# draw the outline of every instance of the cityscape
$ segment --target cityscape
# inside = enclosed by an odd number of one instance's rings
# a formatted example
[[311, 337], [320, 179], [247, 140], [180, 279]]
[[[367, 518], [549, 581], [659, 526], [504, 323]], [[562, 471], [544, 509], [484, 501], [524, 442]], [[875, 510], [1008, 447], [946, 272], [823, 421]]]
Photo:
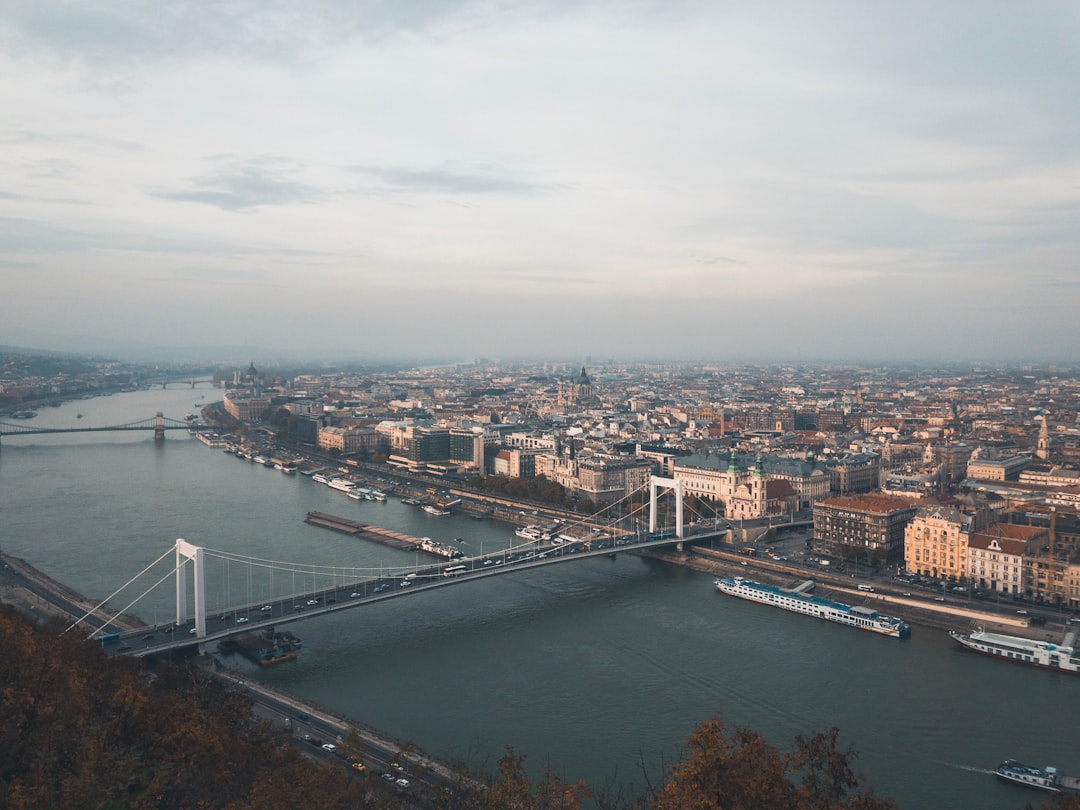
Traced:
[[[915, 367], [742, 365], [603, 361], [564, 362], [476, 360], [448, 366], [313, 368], [244, 362], [161, 365], [8, 350], [0, 379], [0, 445], [33, 446], [34, 428], [54, 411], [107, 397], [182, 391], [199, 407], [183, 416], [189, 439], [294, 475], [299, 472], [361, 501], [395, 497], [435, 515], [457, 514], [517, 528], [515, 540], [493, 556], [368, 525], [309, 511], [308, 524], [409, 548], [448, 560], [430, 567], [408, 563], [347, 585], [319, 585], [253, 609], [226, 606], [223, 615], [160, 625], [96, 634], [122, 653], [143, 636], [141, 656], [189, 645], [219, 638], [221, 651], [241, 651], [260, 664], [296, 660], [300, 638], [278, 633], [269, 652], [252, 633], [340, 609], [335, 603], [386, 599], [386, 588], [417, 592], [489, 574], [505, 563], [503, 574], [579, 557], [625, 552], [715, 575], [720, 592], [903, 639], [934, 628], [970, 652], [1063, 673], [1080, 673], [1075, 621], [1080, 624], [1080, 377], [1073, 368], [1054, 365]], [[1003, 764], [996, 775], [1022, 784], [1061, 777], [1034, 766]], [[397, 788], [424, 807], [423, 780], [416, 773]], [[368, 764], [381, 744], [385, 762], [395, 761], [394, 744], [370, 738]]]
[[680, 0], [371, 2], [17, 0], [0, 4], [0, 276], [0, 808], [484, 810], [917, 810], [1080, 810], [1080, 758], [1075, 717], [1080, 692], [1080, 118], [1080, 3], [729, 3]]

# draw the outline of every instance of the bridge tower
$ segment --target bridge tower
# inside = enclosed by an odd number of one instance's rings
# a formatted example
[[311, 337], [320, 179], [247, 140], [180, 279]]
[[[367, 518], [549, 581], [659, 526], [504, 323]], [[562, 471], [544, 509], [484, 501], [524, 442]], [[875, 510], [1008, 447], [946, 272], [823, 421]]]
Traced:
[[160, 442], [165, 440], [165, 424], [163, 412], [159, 411], [155, 416], [154, 438], [155, 442]]
[[657, 529], [657, 488], [662, 487], [674, 490], [676, 499], [676, 537], [684, 539], [683, 502], [683, 480], [651, 476], [650, 481], [650, 497], [649, 530], [653, 534]]
[[177, 539], [175, 544], [176, 562], [176, 624], [180, 624], [187, 620], [187, 562], [192, 561], [196, 637], [202, 639], [206, 634], [205, 576], [203, 548], [193, 545], [182, 539]]

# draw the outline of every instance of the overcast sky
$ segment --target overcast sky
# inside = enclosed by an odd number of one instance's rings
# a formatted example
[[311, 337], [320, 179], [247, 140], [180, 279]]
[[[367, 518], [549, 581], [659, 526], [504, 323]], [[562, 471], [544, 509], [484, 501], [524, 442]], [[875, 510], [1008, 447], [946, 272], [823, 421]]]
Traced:
[[148, 0], [4, 0], [0, 13], [0, 342], [59, 349], [103, 345], [234, 346], [299, 355], [374, 357], [401, 354], [452, 356], [925, 359], [1075, 359], [1080, 329], [1080, 2], [1059, 2], [656, 2], [385, 0], [234, 0], [214, 3]]

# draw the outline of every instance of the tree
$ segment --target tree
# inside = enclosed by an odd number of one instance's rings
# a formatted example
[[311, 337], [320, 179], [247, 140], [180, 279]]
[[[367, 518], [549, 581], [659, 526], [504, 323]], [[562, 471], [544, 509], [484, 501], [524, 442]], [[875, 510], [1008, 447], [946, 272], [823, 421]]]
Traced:
[[[870, 788], [849, 796], [849, 792], [859, 787], [861, 778], [854, 773], [851, 764], [856, 755], [850, 750], [837, 750], [838, 732], [835, 728], [808, 738], [796, 737], [794, 753], [782, 754], [767, 742], [759, 732], [741, 727], [730, 731], [717, 716], [698, 725], [685, 740], [686, 755], [670, 767], [670, 778], [654, 795], [655, 810], [758, 810], [762, 808], [795, 808], [799, 810], [895, 810], [896, 806], [891, 800], [877, 798]], [[797, 785], [790, 777], [800, 775], [802, 780]]]

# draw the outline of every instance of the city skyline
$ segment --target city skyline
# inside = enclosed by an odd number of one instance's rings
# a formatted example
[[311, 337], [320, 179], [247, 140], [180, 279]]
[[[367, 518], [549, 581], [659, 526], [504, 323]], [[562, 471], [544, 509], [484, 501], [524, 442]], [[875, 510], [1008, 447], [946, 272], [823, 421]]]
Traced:
[[1080, 301], [1080, 117], [1072, 100], [1080, 13], [1074, 5], [907, 4], [893, 8], [838, 2], [813, 8], [779, 2], [749, 9], [692, 3], [349, 4], [326, 1], [298, 9], [284, 2], [198, 5], [13, 3], [1, 10], [4, 183], [0, 183], [0, 266], [6, 282], [0, 343], [86, 351], [224, 346], [287, 356], [652, 357], [815, 360], [1056, 360], [1069, 358], [1080, 332], [1074, 313]]

